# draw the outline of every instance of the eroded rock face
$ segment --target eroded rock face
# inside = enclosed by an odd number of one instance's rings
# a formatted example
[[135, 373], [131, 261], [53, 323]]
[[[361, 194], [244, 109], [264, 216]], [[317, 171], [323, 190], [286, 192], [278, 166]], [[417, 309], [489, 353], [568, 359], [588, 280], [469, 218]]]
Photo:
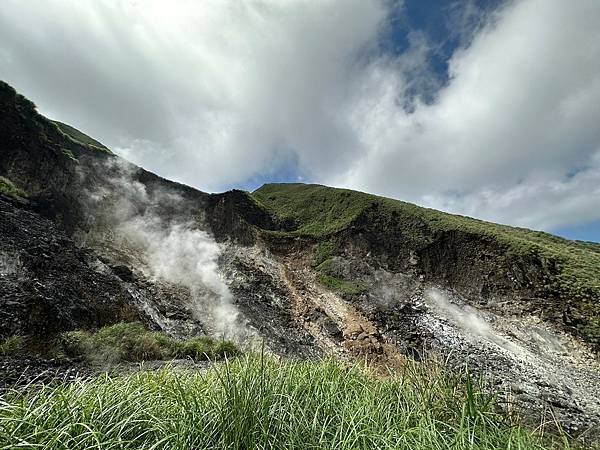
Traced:
[[79, 328], [93, 328], [123, 320], [140, 320], [131, 296], [118, 278], [90, 250], [78, 248], [64, 232], [50, 220], [44, 218], [31, 209], [34, 205], [18, 203], [6, 198], [0, 198], [0, 297], [0, 334], [3, 338], [14, 335], [31, 336], [40, 340], [48, 338], [59, 332]]
[[411, 270], [395, 272], [372, 266], [360, 258], [334, 256], [329, 266], [329, 273], [348, 279], [359, 280], [364, 288], [363, 293], [350, 295], [325, 289], [318, 281], [318, 273], [311, 269], [305, 255], [297, 254], [275, 257], [289, 294], [288, 306], [290, 318], [312, 336], [316, 345], [340, 358], [358, 358], [376, 367], [393, 367], [402, 364], [402, 358], [438, 355], [452, 370], [463, 370], [467, 367], [476, 379], [481, 373], [490, 391], [499, 392], [504, 403], [520, 411], [534, 424], [557, 421], [573, 435], [584, 435], [592, 441], [600, 437], [600, 362], [593, 350], [556, 326], [531, 313], [525, 313], [520, 304], [506, 301], [500, 296], [482, 304], [479, 296], [469, 297], [450, 287], [430, 281]]

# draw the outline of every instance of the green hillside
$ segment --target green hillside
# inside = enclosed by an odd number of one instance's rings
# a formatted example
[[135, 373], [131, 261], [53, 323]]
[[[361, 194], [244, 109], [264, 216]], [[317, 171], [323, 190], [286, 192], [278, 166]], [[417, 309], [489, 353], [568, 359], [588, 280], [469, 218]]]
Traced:
[[10, 180], [5, 177], [0, 176], [0, 193], [14, 198], [23, 197], [28, 197], [25, 191], [19, 188]]
[[316, 185], [294, 184], [266, 184], [251, 194], [255, 201], [284, 223], [293, 224], [285, 233], [293, 235], [323, 240], [347, 229], [369, 210], [381, 225], [394, 224], [409, 239], [411, 247], [418, 249], [429, 244], [437, 232], [458, 231], [492, 240], [505, 250], [506, 254], [516, 258], [520, 257], [535, 258], [543, 263], [558, 268], [558, 273], [550, 278], [545, 288], [550, 296], [560, 300], [564, 306], [572, 305], [587, 315], [587, 323], [579, 327], [581, 335], [594, 344], [600, 343], [600, 244], [567, 240], [544, 232], [495, 224], [462, 216], [449, 214], [400, 201], [355, 191]]

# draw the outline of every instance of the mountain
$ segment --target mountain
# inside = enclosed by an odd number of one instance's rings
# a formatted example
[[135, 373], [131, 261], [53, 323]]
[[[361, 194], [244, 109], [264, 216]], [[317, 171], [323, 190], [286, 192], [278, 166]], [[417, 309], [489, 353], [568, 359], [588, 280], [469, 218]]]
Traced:
[[547, 408], [572, 433], [598, 428], [600, 421], [600, 244], [566, 240], [546, 233], [485, 222], [351, 190], [304, 184], [268, 184], [251, 193], [238, 190], [213, 195], [161, 178], [120, 158], [99, 142], [70, 126], [42, 117], [31, 103], [8, 85], [0, 83], [0, 339], [26, 334], [39, 350], [63, 331], [95, 328], [123, 321], [143, 321], [148, 327], [178, 337], [204, 335], [225, 336], [246, 345], [263, 342], [270, 353], [292, 358], [318, 358], [329, 353], [342, 360], [363, 360], [375, 367], [401, 367], [407, 358], [418, 360], [431, 353], [441, 355], [450, 367], [468, 366], [485, 374], [490, 383], [510, 393], [517, 403], [542, 415]]

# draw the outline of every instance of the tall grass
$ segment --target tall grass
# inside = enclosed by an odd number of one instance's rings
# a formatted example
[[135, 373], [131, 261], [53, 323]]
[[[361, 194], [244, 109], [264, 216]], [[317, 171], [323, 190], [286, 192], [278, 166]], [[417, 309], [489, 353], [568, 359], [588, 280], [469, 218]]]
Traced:
[[0, 402], [0, 448], [73, 449], [193, 449], [208, 448], [249, 449], [487, 449], [526, 449], [563, 448], [568, 445], [560, 441], [550, 442], [512, 422], [507, 416], [498, 412], [494, 398], [481, 392], [471, 383], [444, 373], [440, 366], [427, 364], [408, 364], [404, 373], [383, 379], [356, 367], [349, 367], [333, 361], [316, 362], [280, 362], [267, 358], [247, 356], [214, 367], [206, 372], [193, 372], [168, 369], [113, 378], [105, 375], [93, 381], [78, 381], [57, 386], [47, 386], [25, 393], [14, 391], [3, 395]]

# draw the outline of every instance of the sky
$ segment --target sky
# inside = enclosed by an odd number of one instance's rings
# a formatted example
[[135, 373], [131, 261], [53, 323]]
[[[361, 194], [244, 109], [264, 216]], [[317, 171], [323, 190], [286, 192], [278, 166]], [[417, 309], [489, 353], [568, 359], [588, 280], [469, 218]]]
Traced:
[[41, 114], [70, 124], [104, 143], [129, 160], [163, 176], [212, 192], [236, 188], [251, 190], [266, 182], [312, 182], [356, 189], [487, 220], [548, 231], [571, 238], [600, 242], [600, 2], [596, 0], [397, 0], [215, 0], [170, 2], [155, 0], [2, 0], [0, 11], [0, 77], [35, 102]]

